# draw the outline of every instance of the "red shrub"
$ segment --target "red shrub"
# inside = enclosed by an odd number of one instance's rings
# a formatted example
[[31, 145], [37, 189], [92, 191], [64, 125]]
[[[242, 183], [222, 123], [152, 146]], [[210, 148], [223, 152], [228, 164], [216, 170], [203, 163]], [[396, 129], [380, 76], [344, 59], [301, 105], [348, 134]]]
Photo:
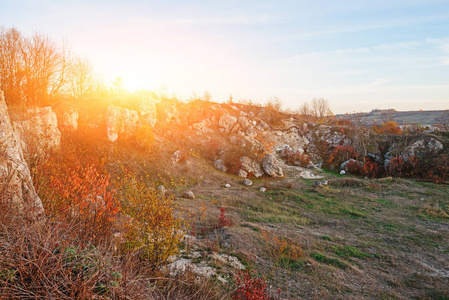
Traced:
[[354, 148], [350, 146], [342, 146], [338, 145], [340, 146], [335, 147], [331, 154], [329, 158], [328, 163], [336, 166], [339, 166], [344, 162], [350, 159], [354, 159], [358, 156]]
[[346, 164], [345, 169], [347, 173], [352, 175], [359, 176], [364, 176], [363, 167], [363, 166], [360, 162], [353, 160], [351, 160]]
[[381, 171], [377, 163], [373, 162], [367, 158], [365, 158], [365, 162], [363, 168], [363, 175], [369, 178], [375, 178], [380, 176], [380, 171]]
[[431, 181], [435, 183], [443, 183], [449, 180], [449, 155], [445, 154], [439, 154], [432, 151], [428, 151], [418, 155], [414, 155], [407, 157], [399, 156], [391, 159], [387, 166], [387, 174], [391, 176], [397, 177], [416, 178]]
[[304, 154], [303, 155], [300, 151], [286, 150], [285, 149], [284, 156], [285, 162], [290, 165], [301, 166], [305, 167], [305, 166], [309, 165], [310, 161], [310, 157], [308, 155]]
[[266, 292], [266, 284], [265, 279], [261, 277], [256, 277], [255, 272], [251, 273], [248, 269], [247, 271], [239, 271], [236, 277], [236, 284], [238, 287], [236, 291], [232, 295], [233, 299], [240, 300], [264, 300], [269, 298]]
[[78, 163], [71, 165], [61, 165], [61, 161], [49, 160], [37, 168], [35, 182], [36, 188], [42, 200], [45, 209], [48, 215], [57, 219], [75, 222], [80, 225], [80, 230], [86, 233], [91, 238], [96, 240], [109, 233], [116, 218], [116, 214], [120, 211], [120, 205], [115, 196], [116, 190], [111, 187], [108, 175], [100, 172], [94, 165], [82, 166]]
[[218, 224], [217, 229], [220, 229], [227, 226], [232, 226], [233, 224], [232, 220], [227, 216], [225, 216], [226, 211], [225, 208], [221, 207], [220, 208], [220, 213], [219, 220]]

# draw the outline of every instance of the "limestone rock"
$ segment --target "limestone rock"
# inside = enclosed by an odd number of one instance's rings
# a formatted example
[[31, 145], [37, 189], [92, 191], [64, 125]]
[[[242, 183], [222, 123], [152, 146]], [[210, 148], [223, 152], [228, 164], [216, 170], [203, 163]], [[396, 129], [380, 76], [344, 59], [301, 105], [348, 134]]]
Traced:
[[246, 178], [248, 175], [249, 174], [245, 171], [241, 169], [239, 169], [237, 173], [238, 176], [244, 178]]
[[108, 107], [106, 115], [106, 124], [107, 136], [110, 141], [114, 142], [120, 137], [126, 138], [130, 136], [137, 131], [140, 126], [140, 123], [137, 111], [132, 110], [111, 105]]
[[142, 117], [143, 122], [151, 126], [152, 127], [154, 127], [157, 121], [157, 111], [155, 103], [156, 104], [157, 100], [154, 96], [152, 97], [148, 95], [144, 96], [143, 95], [141, 100], [140, 100], [138, 108], [140, 116]]
[[267, 153], [263, 158], [262, 163], [263, 169], [269, 176], [274, 177], [284, 177], [283, 169], [280, 166], [273, 154], [269, 153]]
[[238, 122], [242, 128], [247, 128], [251, 126], [251, 124], [248, 119], [248, 118], [244, 117], [246, 116], [242, 116], [238, 118]]
[[264, 187], [262, 187], [258, 190], [261, 192], [265, 192], [268, 190]]
[[223, 128], [226, 133], [230, 132], [236, 123], [237, 122], [237, 118], [229, 115], [228, 114], [224, 114], [226, 115], [221, 116], [219, 120], [219, 124], [220, 128]]
[[212, 132], [212, 128], [211, 130], [210, 127], [211, 122], [209, 119], [205, 119], [192, 125], [195, 130], [199, 133], [203, 133], [203, 134], [207, 133]]
[[228, 183], [226, 183], [225, 186], [226, 188], [230, 188], [232, 186]]
[[226, 172], [227, 170], [227, 166], [226, 168], [225, 163], [222, 159], [218, 159], [214, 161], [214, 167], [219, 170], [223, 172]]
[[183, 196], [183, 197], [189, 199], [195, 199], [195, 195], [192, 191], [188, 190], [190, 191], [185, 191], [185, 192]]
[[73, 107], [66, 105], [60, 104], [62, 105], [56, 105], [53, 109], [57, 116], [57, 122], [60, 130], [63, 131], [75, 131], [79, 128], [78, 127], [79, 112], [74, 109]]
[[248, 186], [252, 185], [252, 181], [250, 180], [245, 178], [243, 181], [243, 183], [244, 185]]
[[424, 153], [428, 151], [433, 151], [438, 152], [444, 149], [442, 142], [432, 137], [425, 137], [419, 139], [413, 143], [413, 144], [406, 148], [405, 153], [406, 154], [419, 154], [417, 153], [422, 152]]
[[244, 156], [240, 158], [241, 165], [241, 169], [244, 171], [248, 173], [252, 173], [255, 177], [261, 177], [264, 173], [260, 165], [260, 163], [254, 160], [253, 160], [246, 156]]
[[24, 146], [28, 151], [28, 148], [32, 147], [34, 152], [35, 151], [39, 153], [47, 152], [49, 150], [56, 150], [60, 148], [61, 144], [61, 134], [58, 128], [57, 115], [53, 112], [51, 107], [46, 107], [42, 108], [36, 108], [30, 119], [22, 121], [14, 122], [14, 126], [20, 135], [21, 139], [25, 142]]
[[171, 158], [171, 160], [174, 162], [172, 163], [176, 163], [178, 162], [182, 159], [184, 155], [182, 151], [180, 150], [175, 151], [172, 155]]
[[17, 133], [13, 129], [4, 99], [2, 90], [0, 92], [0, 190], [2, 191], [0, 195], [0, 200], [4, 201], [9, 204], [20, 213], [22, 213], [30, 217], [38, 217], [44, 213], [43, 207], [41, 201], [34, 188], [27, 163], [25, 162], [20, 139]]

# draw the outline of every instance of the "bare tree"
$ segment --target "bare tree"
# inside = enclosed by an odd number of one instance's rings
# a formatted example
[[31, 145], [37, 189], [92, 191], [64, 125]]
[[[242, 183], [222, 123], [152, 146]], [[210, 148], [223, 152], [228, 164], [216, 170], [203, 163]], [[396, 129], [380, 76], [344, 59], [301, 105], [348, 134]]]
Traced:
[[437, 124], [441, 124], [446, 131], [449, 131], [449, 110], [445, 110], [445, 111], [441, 113], [438, 117], [435, 118], [435, 121], [439, 123]]
[[93, 93], [97, 85], [93, 72], [93, 68], [91, 64], [85, 59], [76, 58], [73, 62], [71, 66], [70, 74], [68, 82], [72, 96], [76, 99], [84, 99]]
[[312, 114], [312, 111], [308, 102], [306, 100], [301, 106], [299, 109], [299, 113], [304, 119], [308, 120]]
[[7, 104], [39, 105], [49, 103], [59, 94], [66, 83], [67, 74], [69, 63], [69, 52], [52, 41], [47, 37], [40, 34], [35, 34], [31, 37], [26, 37], [14, 28], [8, 29], [0, 28], [0, 88], [5, 92]]
[[328, 118], [333, 116], [328, 100], [323, 98], [313, 98], [312, 101], [312, 114], [318, 119], [316, 120], [321, 120], [326, 121]]

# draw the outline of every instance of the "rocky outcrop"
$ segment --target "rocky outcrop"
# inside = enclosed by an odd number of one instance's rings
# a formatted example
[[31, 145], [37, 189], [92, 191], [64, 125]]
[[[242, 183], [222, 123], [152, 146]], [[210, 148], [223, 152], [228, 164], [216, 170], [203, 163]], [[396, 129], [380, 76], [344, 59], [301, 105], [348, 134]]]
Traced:
[[444, 147], [442, 142], [432, 137], [424, 137], [415, 141], [415, 142], [405, 149], [405, 154], [414, 154], [425, 153], [430, 151], [437, 152], [442, 151]]
[[244, 156], [240, 158], [241, 168], [240, 166], [241, 170], [242, 170], [248, 174], [249, 173], [250, 173], [256, 177], [261, 177], [264, 173], [260, 165], [260, 163], [246, 156]]
[[28, 114], [31, 115], [31, 118], [21, 121], [14, 122], [14, 126], [16, 130], [20, 135], [21, 139], [25, 142], [24, 147], [28, 150], [39, 153], [46, 152], [51, 149], [56, 150], [60, 148], [61, 144], [61, 134], [58, 128], [58, 123], [56, 114], [53, 112], [51, 107], [46, 107], [42, 108], [36, 108], [32, 110], [28, 110]]
[[265, 173], [272, 177], [284, 177], [283, 169], [280, 166], [273, 154], [269, 153], [267, 153], [263, 158], [262, 163], [263, 169]]
[[42, 204], [34, 188], [27, 163], [25, 162], [20, 139], [17, 133], [14, 132], [3, 96], [3, 92], [0, 91], [0, 193], [0, 200], [9, 205], [20, 213], [30, 217], [36, 217], [42, 215], [44, 212]]
[[205, 134], [213, 131], [212, 130], [210, 127], [211, 123], [212, 122], [208, 119], [206, 119], [199, 122], [195, 123], [192, 125], [196, 132], [200, 134]]
[[64, 105], [59, 105], [54, 107], [53, 108], [53, 109], [57, 116], [57, 122], [60, 130], [69, 132], [78, 130], [78, 126], [79, 112], [72, 107]]
[[126, 138], [132, 135], [140, 126], [140, 122], [137, 111], [132, 110], [111, 105], [108, 107], [106, 115], [106, 124], [107, 136], [110, 141], [114, 142], [120, 137]]

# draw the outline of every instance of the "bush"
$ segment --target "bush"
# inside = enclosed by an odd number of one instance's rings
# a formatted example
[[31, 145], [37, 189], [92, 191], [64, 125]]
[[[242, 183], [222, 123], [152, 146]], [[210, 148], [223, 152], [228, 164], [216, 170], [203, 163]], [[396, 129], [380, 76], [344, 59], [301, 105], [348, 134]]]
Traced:
[[9, 212], [6, 220], [3, 214], [0, 221], [0, 299], [149, 299], [155, 296], [149, 285], [149, 279], [137, 278], [136, 273], [142, 271], [131, 257], [117, 257], [111, 249], [105, 245], [95, 246], [83, 243], [83, 237], [78, 235], [78, 231], [71, 227], [63, 224], [47, 221], [36, 223], [29, 223]]
[[239, 271], [236, 277], [236, 283], [237, 287], [236, 291], [232, 295], [233, 299], [240, 300], [262, 300], [269, 299], [266, 290], [266, 284], [265, 279], [256, 275], [255, 272], [251, 272], [248, 270], [246, 271]]
[[380, 177], [382, 173], [382, 169], [376, 164], [378, 163], [372, 162], [369, 158], [365, 158], [365, 160], [363, 164], [357, 161], [353, 160], [348, 162], [345, 168], [346, 172], [349, 174], [356, 176], [366, 177], [371, 178], [376, 178]]
[[335, 147], [329, 157], [328, 162], [329, 164], [334, 165], [338, 167], [344, 162], [351, 159], [356, 159], [357, 155], [357, 153], [353, 147], [349, 146], [342, 146], [338, 145], [340, 146]]
[[66, 165], [55, 159], [48, 159], [46, 162], [37, 167], [34, 180], [35, 186], [42, 201], [45, 211], [50, 218], [68, 223], [77, 224], [77, 229], [81, 231], [87, 239], [97, 241], [105, 238], [107, 239], [112, 232], [117, 214], [120, 210], [120, 205], [115, 196], [116, 190], [112, 188], [107, 174], [101, 172], [93, 165], [83, 166], [78, 163]]
[[416, 178], [429, 181], [436, 183], [443, 183], [449, 180], [449, 155], [436, 153], [433, 151], [427, 151], [418, 155], [402, 156], [398, 156], [390, 160], [386, 168], [388, 175], [396, 177]]
[[305, 167], [310, 164], [311, 161], [309, 156], [300, 152], [301, 151], [297, 151], [289, 150], [289, 149], [284, 152], [284, 159], [287, 164], [296, 166], [300, 166]]
[[396, 122], [392, 121], [386, 121], [388, 122], [384, 122], [380, 125], [378, 124], [374, 124], [371, 128], [372, 131], [378, 134], [389, 134], [398, 135], [402, 134], [402, 130], [401, 129]]
[[227, 216], [225, 215], [226, 211], [225, 208], [221, 207], [220, 208], [220, 214], [217, 229], [220, 229], [227, 226], [232, 226], [233, 224], [232, 220]]
[[132, 175], [128, 175], [121, 181], [119, 192], [120, 197], [124, 214], [129, 217], [124, 226], [125, 235], [122, 247], [125, 252], [136, 252], [141, 259], [146, 261], [150, 264], [152, 269], [157, 269], [166, 262], [169, 257], [177, 253], [179, 244], [184, 235], [188, 230], [189, 225], [186, 219], [179, 215], [177, 216], [175, 212], [176, 205], [172, 196], [166, 197], [161, 193], [153, 189], [149, 188], [143, 183], [138, 181]]

